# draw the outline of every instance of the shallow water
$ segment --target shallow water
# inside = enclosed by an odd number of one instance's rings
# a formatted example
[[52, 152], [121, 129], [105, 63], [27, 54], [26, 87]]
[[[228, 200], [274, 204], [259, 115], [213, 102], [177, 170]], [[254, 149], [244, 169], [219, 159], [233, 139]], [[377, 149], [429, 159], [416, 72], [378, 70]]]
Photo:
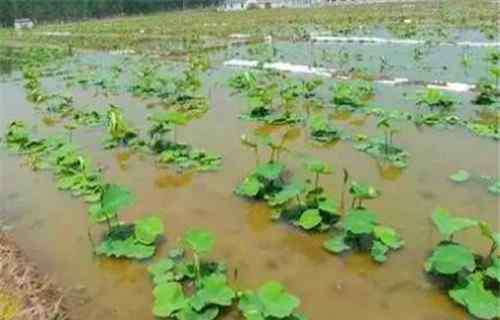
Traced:
[[[255, 288], [271, 278], [283, 282], [290, 291], [301, 298], [303, 311], [313, 320], [329, 320], [333, 318], [426, 320], [467, 319], [467, 314], [427, 279], [423, 272], [423, 262], [438, 238], [428, 219], [435, 207], [442, 206], [459, 215], [482, 220], [498, 228], [500, 198], [487, 194], [485, 186], [473, 182], [458, 186], [449, 181], [448, 176], [459, 169], [467, 169], [479, 175], [499, 176], [499, 143], [473, 136], [459, 128], [449, 130], [426, 128], [420, 130], [404, 123], [395, 141], [411, 153], [410, 166], [403, 171], [382, 168], [370, 157], [353, 149], [351, 143], [343, 140], [330, 147], [319, 147], [311, 144], [304, 129], [297, 129], [287, 144], [289, 149], [325, 160], [337, 169], [337, 174], [320, 180], [327, 192], [339, 198], [342, 178], [341, 169], [346, 167], [354, 178], [382, 189], [382, 197], [367, 203], [368, 207], [379, 213], [381, 222], [399, 230], [407, 244], [404, 249], [392, 254], [384, 265], [375, 264], [368, 255], [352, 254], [342, 257], [332, 256], [320, 247], [326, 235], [308, 235], [286, 225], [271, 221], [265, 205], [246, 201], [232, 194], [235, 186], [255, 164], [254, 154], [240, 145], [240, 136], [258, 126], [237, 119], [245, 100], [231, 94], [224, 82], [233, 71], [218, 67], [205, 84], [205, 91], [210, 92], [211, 110], [201, 118], [178, 130], [180, 140], [223, 155], [223, 170], [218, 172], [178, 174], [173, 170], [158, 167], [151, 158], [129, 153], [122, 149], [110, 151], [102, 149], [101, 142], [104, 136], [102, 129], [77, 129], [73, 138], [104, 171], [107, 180], [127, 187], [136, 194], [137, 202], [123, 212], [122, 219], [128, 221], [149, 213], [161, 216], [166, 228], [166, 238], [159, 247], [157, 259], [169, 250], [188, 227], [206, 228], [218, 235], [214, 258], [227, 261], [232, 275], [237, 268], [238, 277], [231, 280], [240, 288]], [[75, 311], [87, 320], [118, 319], [152, 319], [152, 286], [143, 263], [93, 257], [89, 236], [97, 240], [103, 228], [89, 224], [85, 204], [56, 188], [49, 173], [35, 172], [23, 165], [21, 157], [9, 155], [3, 149], [0, 153], [1, 177], [0, 209], [2, 217], [15, 226], [13, 236], [32, 259], [64, 286], [82, 289], [84, 298]], [[0, 83], [1, 103], [0, 129], [2, 133], [11, 121], [20, 119], [35, 126], [40, 136], [57, 132], [58, 126], [46, 127], [24, 95], [21, 83]], [[121, 106], [130, 122], [145, 132], [148, 101], [130, 97], [124, 93], [111, 97], [94, 96], [94, 91], [72, 88], [78, 105], [90, 105], [103, 109], [109, 102]], [[375, 134], [376, 119], [360, 115], [353, 115], [346, 118], [337, 118], [336, 123], [352, 133]], [[382, 90], [377, 89], [376, 105], [391, 108], [412, 108], [413, 100], [401, 99], [401, 88]], [[458, 238], [476, 249], [485, 252], [487, 244], [478, 239], [477, 233], [467, 232]], [[284, 161], [297, 177], [307, 177], [298, 158], [285, 154]], [[52, 90], [61, 89], [61, 82], [46, 80], [43, 84]], [[460, 112], [469, 113], [468, 96], [461, 96], [464, 102]], [[284, 129], [260, 128], [278, 134]]]

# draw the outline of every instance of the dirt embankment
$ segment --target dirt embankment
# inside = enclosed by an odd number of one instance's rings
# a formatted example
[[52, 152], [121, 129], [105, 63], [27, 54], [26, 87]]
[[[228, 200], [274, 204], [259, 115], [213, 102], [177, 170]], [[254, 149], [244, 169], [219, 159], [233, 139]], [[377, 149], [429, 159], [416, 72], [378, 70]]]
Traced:
[[68, 308], [66, 304], [62, 290], [58, 287], [45, 276], [41, 274], [35, 265], [29, 260], [9, 237], [0, 231], [0, 320], [58, 320], [69, 319], [67, 315]]

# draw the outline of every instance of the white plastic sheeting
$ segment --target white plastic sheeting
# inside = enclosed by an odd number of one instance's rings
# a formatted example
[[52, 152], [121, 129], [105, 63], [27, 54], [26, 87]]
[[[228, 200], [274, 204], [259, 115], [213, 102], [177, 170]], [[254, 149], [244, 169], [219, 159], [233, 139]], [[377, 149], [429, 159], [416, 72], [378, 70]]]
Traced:
[[[425, 44], [425, 40], [405, 39], [395, 39], [375, 37], [354, 37], [356, 36], [348, 37], [340, 36], [320, 35], [316, 35], [312, 34], [310, 38], [312, 41], [321, 42], [334, 42], [349, 43], [354, 42], [358, 43], [375, 44], [391, 44], [412, 45], [416, 45]], [[462, 41], [460, 42], [441, 42], [436, 45], [462, 46], [469, 47], [500, 47], [500, 42], [480, 42]]]
[[[251, 60], [234, 59], [224, 62], [224, 66], [243, 68], [254, 68], [261, 67], [264, 69], [268, 69], [285, 72], [313, 75], [327, 77], [335, 77], [335, 69], [319, 68], [312, 67], [305, 65], [301, 65], [284, 62], [265, 63], [261, 64], [258, 60]], [[447, 91], [460, 92], [467, 92], [472, 90], [476, 87], [470, 84], [451, 82], [443, 82], [435, 81], [434, 83], [422, 84], [429, 88], [434, 88]], [[412, 82], [406, 78], [395, 78], [393, 79], [375, 80], [374, 82], [379, 84], [397, 86], [395, 85], [411, 84]], [[337, 77], [340, 79], [345, 80], [349, 79], [346, 77]]]

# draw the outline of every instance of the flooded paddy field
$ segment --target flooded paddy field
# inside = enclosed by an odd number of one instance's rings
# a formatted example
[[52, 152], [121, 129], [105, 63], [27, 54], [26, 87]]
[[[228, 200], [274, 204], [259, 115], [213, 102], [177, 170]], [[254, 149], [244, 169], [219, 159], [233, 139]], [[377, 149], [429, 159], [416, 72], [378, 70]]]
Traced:
[[[22, 71], [15, 69], [0, 82], [2, 149], [0, 156], [2, 187], [0, 225], [5, 227], [28, 256], [77, 298], [73, 313], [87, 320], [166, 318], [165, 313], [180, 319], [296, 319], [330, 320], [334, 318], [431, 320], [446, 319], [498, 319], [497, 243], [500, 196], [499, 97], [494, 68], [498, 68], [498, 47], [437, 45], [295, 42], [279, 40], [233, 48], [176, 62], [145, 55], [79, 52], [46, 65], [38, 65], [39, 56], [30, 57]], [[157, 288], [179, 282], [187, 297], [210, 287], [203, 279], [221, 273], [227, 277], [229, 303], [206, 301], [196, 310], [194, 299], [180, 308], [171, 298], [158, 298]], [[195, 261], [181, 277], [156, 280], [147, 268], [163, 259], [178, 245], [193, 249]], [[301, 303], [281, 293], [272, 298], [257, 295], [269, 309], [252, 305], [256, 317], [242, 305], [246, 290], [255, 290], [271, 279], [280, 283]], [[82, 182], [67, 182], [67, 173], [61, 168], [67, 144], [77, 148], [77, 170], [89, 182], [97, 176], [98, 186], [80, 191]], [[264, 60], [336, 69], [330, 77], [260, 69]], [[110, 230], [128, 225], [135, 220], [135, 241], [147, 249], [102, 247], [101, 241], [117, 241]], [[203, 244], [186, 239], [186, 231], [193, 229], [208, 231], [216, 238], [212, 252], [202, 252]], [[226, 263], [226, 271], [201, 270], [200, 280], [195, 273], [197, 258]], [[145, 233], [154, 240], [145, 243], [137, 232], [140, 220], [149, 215], [160, 220]], [[466, 289], [480, 278], [476, 299], [450, 298], [448, 291], [472, 293]], [[456, 91], [431, 87], [434, 81], [472, 84], [468, 90]], [[260, 61], [258, 68], [227, 67], [224, 62], [234, 58]], [[120, 190], [114, 209], [104, 210], [112, 186]], [[450, 254], [439, 260], [440, 248], [459, 245], [466, 253]], [[460, 34], [465, 41], [489, 42], [473, 31]], [[392, 86], [376, 81], [405, 77], [410, 82]], [[193, 147], [188, 155], [176, 153], [181, 145]], [[360, 219], [360, 214], [376, 215], [378, 222]], [[277, 171], [278, 178], [261, 178], [258, 169], [265, 176]], [[63, 142], [38, 140], [59, 137]], [[209, 308], [217, 308], [215, 315], [208, 315]], [[61, 143], [54, 152], [50, 143]], [[204, 233], [202, 243], [212, 242]], [[385, 238], [374, 230], [391, 234]], [[348, 218], [358, 215], [359, 222]], [[182, 313], [185, 307], [194, 313]]]

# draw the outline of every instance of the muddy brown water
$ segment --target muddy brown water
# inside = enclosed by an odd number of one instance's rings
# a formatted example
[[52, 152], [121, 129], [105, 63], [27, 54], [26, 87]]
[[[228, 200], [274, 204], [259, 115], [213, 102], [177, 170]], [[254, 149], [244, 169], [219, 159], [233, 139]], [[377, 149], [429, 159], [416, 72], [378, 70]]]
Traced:
[[[435, 128], [416, 129], [413, 125], [404, 125], [395, 140], [411, 153], [410, 166], [403, 171], [383, 169], [370, 157], [353, 149], [351, 143], [342, 141], [330, 147], [319, 147], [311, 144], [304, 129], [297, 129], [287, 145], [291, 149], [325, 160], [336, 168], [336, 174], [320, 179], [328, 193], [339, 199], [342, 178], [341, 169], [346, 167], [355, 179], [372, 184], [383, 192], [380, 198], [366, 203], [369, 208], [379, 213], [381, 222], [399, 230], [407, 244], [403, 250], [393, 253], [385, 264], [377, 265], [367, 254], [351, 254], [341, 257], [330, 255], [321, 248], [326, 235], [308, 235], [289, 226], [271, 221], [266, 205], [246, 201], [232, 194], [235, 186], [255, 164], [254, 154], [240, 145], [240, 136], [258, 126], [238, 119], [243, 99], [231, 95], [223, 80], [228, 71], [217, 70], [212, 76], [220, 81], [207, 84], [211, 93], [211, 110], [201, 118], [178, 130], [178, 136], [181, 140], [223, 155], [223, 168], [220, 172], [178, 174], [172, 169], [158, 167], [150, 157], [127, 153], [126, 149], [104, 150], [100, 143], [104, 136], [103, 130], [81, 128], [75, 131], [74, 141], [87, 152], [95, 164], [102, 167], [107, 180], [130, 188], [136, 195], [137, 203], [122, 212], [122, 219], [127, 221], [152, 213], [160, 215], [167, 231], [155, 259], [162, 257], [176, 242], [185, 230], [191, 227], [208, 229], [218, 235], [213, 258], [228, 262], [231, 276], [237, 268], [238, 278], [232, 280], [238, 288], [255, 288], [271, 279], [283, 282], [290, 291], [302, 299], [301, 310], [313, 320], [350, 319], [381, 319], [430, 320], [467, 319], [466, 313], [450, 301], [447, 295], [430, 282], [423, 272], [424, 260], [439, 238], [428, 220], [435, 207], [442, 206], [459, 215], [485, 221], [498, 228], [498, 198], [487, 193], [485, 186], [474, 182], [458, 186], [449, 181], [448, 176], [459, 169], [467, 169], [477, 174], [498, 176], [499, 156], [498, 143], [472, 136], [462, 129], [443, 130]], [[152, 285], [146, 270], [147, 263], [99, 258], [93, 255], [88, 233], [97, 239], [102, 231], [102, 227], [89, 225], [85, 203], [57, 190], [50, 173], [33, 171], [24, 165], [21, 157], [7, 154], [4, 149], [0, 152], [1, 178], [0, 207], [2, 219], [16, 226], [12, 233], [18, 243], [41, 268], [66, 287], [83, 289], [85, 299], [75, 307], [76, 314], [87, 320], [118, 319], [152, 319]], [[10, 120], [22, 120], [34, 125], [37, 133], [44, 135], [60, 131], [60, 126], [47, 127], [26, 99], [21, 83], [8, 82], [0, 84], [1, 100], [0, 129], [3, 133]], [[103, 108], [111, 102], [121, 106], [132, 123], [144, 132], [146, 125], [145, 116], [152, 111], [146, 108], [146, 101], [123, 94], [109, 97], [93, 96], [93, 91], [72, 90], [78, 105], [92, 105]], [[353, 133], [375, 134], [375, 118], [353, 115], [335, 122]], [[463, 234], [458, 238], [482, 253], [487, 247], [475, 231]], [[284, 154], [283, 160], [297, 177], [307, 178], [299, 159]], [[397, 104], [399, 94], [381, 93], [381, 101]], [[60, 84], [46, 81], [47, 87], [60, 88]]]

